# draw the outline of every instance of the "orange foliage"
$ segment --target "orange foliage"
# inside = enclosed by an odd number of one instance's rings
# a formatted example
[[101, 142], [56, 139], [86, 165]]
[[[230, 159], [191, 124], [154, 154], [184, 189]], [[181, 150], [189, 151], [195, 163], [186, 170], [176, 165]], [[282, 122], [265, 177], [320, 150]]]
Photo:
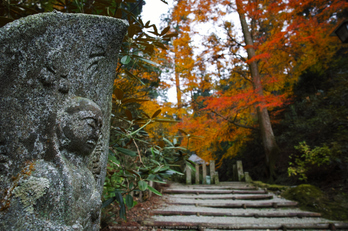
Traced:
[[[229, 146], [220, 160], [236, 155], [239, 149], [246, 141], [247, 135], [253, 132], [252, 128], [257, 128], [257, 120], [255, 106], [265, 107], [269, 109], [283, 105], [292, 93], [292, 87], [297, 81], [300, 75], [308, 68], [324, 69], [339, 47], [338, 38], [330, 36], [336, 19], [335, 15], [348, 7], [348, 2], [339, 0], [328, 1], [322, 0], [283, 1], [279, 0], [252, 0], [242, 6], [246, 16], [249, 20], [254, 43], [253, 47], [256, 51], [256, 55], [251, 59], [241, 58], [245, 53], [246, 46], [242, 47], [233, 25], [226, 16], [237, 8], [230, 1], [222, 0], [197, 0], [192, 4], [188, 1], [179, 0], [173, 10], [172, 17], [172, 25], [177, 25], [179, 36], [173, 43], [173, 51], [175, 55], [175, 71], [180, 75], [182, 91], [191, 94], [191, 101], [181, 123], [176, 126], [190, 134], [205, 137], [201, 139], [183, 139], [183, 145], [189, 144], [189, 148], [205, 160], [214, 159], [214, 154], [222, 151], [221, 142], [228, 142]], [[193, 57], [191, 42], [191, 29], [192, 23], [216, 22], [218, 20], [224, 21], [221, 25], [226, 34], [225, 39], [213, 34], [206, 38], [203, 44], [205, 49], [198, 58]], [[263, 88], [263, 96], [256, 94], [252, 86], [250, 74], [246, 65], [257, 60]], [[192, 97], [196, 91], [213, 93], [209, 96]], [[214, 67], [210, 72], [206, 71], [208, 65]], [[209, 85], [204, 79], [209, 78]], [[225, 70], [230, 70], [227, 75]], [[210, 82], [215, 78], [215, 83]]]

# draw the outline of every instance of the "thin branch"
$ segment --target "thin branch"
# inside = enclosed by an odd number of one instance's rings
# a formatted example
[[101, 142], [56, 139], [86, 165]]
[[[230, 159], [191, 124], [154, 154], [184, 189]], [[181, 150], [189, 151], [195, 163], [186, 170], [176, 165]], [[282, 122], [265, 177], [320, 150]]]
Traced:
[[228, 119], [230, 118], [225, 117], [222, 115], [211, 109], [209, 109], [211, 112], [217, 115], [225, 120], [226, 120], [230, 123], [238, 127], [246, 128], [247, 129], [258, 130], [260, 129], [249, 126], [240, 124], [236, 122], [235, 121], [237, 117], [238, 114], [236, 114], [235, 118], [232, 120]]
[[252, 80], [247, 78], [247, 77], [244, 72], [238, 71], [239, 70], [234, 70], [232, 71], [237, 73], [243, 78], [251, 83], [252, 83]]
[[133, 141], [137, 149], [138, 154], [139, 156], [139, 160], [142, 165], [144, 165], [141, 158], [141, 154], [137, 144], [136, 143], [134, 139], [133, 140]]

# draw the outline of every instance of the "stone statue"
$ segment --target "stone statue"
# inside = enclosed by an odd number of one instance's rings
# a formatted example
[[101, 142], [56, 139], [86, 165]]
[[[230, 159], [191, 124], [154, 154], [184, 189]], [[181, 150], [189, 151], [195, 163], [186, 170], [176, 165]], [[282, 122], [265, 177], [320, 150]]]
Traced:
[[[22, 204], [24, 209], [27, 213], [26, 217], [20, 217], [16, 219], [16, 223], [11, 223], [8, 228], [30, 229], [35, 230], [37, 226], [48, 228], [52, 230], [98, 230], [99, 222], [99, 214], [101, 203], [101, 199], [100, 194], [97, 189], [97, 185], [92, 173], [88, 167], [89, 159], [96, 146], [101, 135], [102, 119], [102, 112], [98, 105], [88, 99], [79, 97], [74, 97], [66, 102], [63, 108], [57, 113], [56, 126], [56, 136], [54, 140], [55, 150], [55, 159], [51, 162], [41, 160], [33, 162], [33, 170], [29, 177], [23, 177], [19, 179], [18, 184], [13, 191], [14, 197], [19, 199], [13, 205], [8, 208], [8, 215], [14, 215], [18, 205], [19, 208]], [[28, 194], [34, 194], [34, 198], [29, 198], [25, 196]], [[54, 220], [57, 216], [62, 220]], [[31, 223], [27, 221], [31, 219]]]
[[106, 170], [108, 153], [109, 125], [111, 113], [111, 98], [114, 74], [117, 63], [117, 54], [127, 27], [124, 21], [108, 17], [79, 14], [45, 13], [47, 14], [38, 14], [17, 20], [0, 29], [0, 81], [2, 85], [0, 89], [0, 230], [75, 230], [94, 231], [99, 230], [101, 198]]

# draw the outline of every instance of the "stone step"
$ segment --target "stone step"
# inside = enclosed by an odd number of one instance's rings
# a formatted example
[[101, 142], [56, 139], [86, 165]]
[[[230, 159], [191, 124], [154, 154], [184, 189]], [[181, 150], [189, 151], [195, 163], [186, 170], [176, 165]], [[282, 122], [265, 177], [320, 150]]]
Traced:
[[198, 201], [188, 202], [189, 201], [184, 202], [178, 201], [170, 201], [166, 203], [172, 205], [194, 205], [198, 207], [202, 207], [223, 208], [245, 208], [243, 209], [250, 208], [267, 208], [271, 207], [275, 208], [284, 207], [288, 207], [297, 206], [297, 202], [288, 201], [280, 202], [252, 202], [248, 201], [244, 202], [227, 202], [215, 203], [217, 202], [211, 203], [206, 203]]
[[259, 190], [246, 183], [227, 182], [218, 186], [209, 186], [205, 185], [201, 186], [195, 185], [186, 186], [177, 184], [165, 190], [163, 198], [166, 202], [166, 205], [152, 212], [152, 217], [143, 222], [143, 226], [149, 226], [163, 230], [202, 230], [206, 231], [219, 230], [303, 230], [348, 230], [348, 223], [332, 221], [321, 218], [321, 214], [312, 212], [303, 211], [297, 208], [297, 202], [286, 200], [264, 190]]
[[274, 196], [269, 194], [249, 195], [242, 195], [244, 194], [234, 195], [223, 194], [221, 195], [217, 194], [211, 195], [213, 194], [201, 194], [197, 195], [191, 194], [176, 194], [178, 195], [173, 194], [172, 197], [175, 198], [189, 199], [200, 200], [217, 200], [222, 199], [241, 200], [259, 200], [272, 199], [273, 197]]
[[269, 193], [265, 190], [223, 190], [215, 189], [217, 190], [203, 189], [189, 189], [179, 188], [181, 189], [169, 188], [171, 189], [167, 189], [163, 190], [163, 193], [170, 194], [214, 194], [266, 194]]
[[181, 222], [175, 221], [155, 221], [147, 220], [143, 222], [143, 225], [148, 226], [155, 228], [160, 228], [179, 230], [191, 229], [198, 230], [214, 229], [221, 230], [244, 230], [248, 229], [257, 230], [270, 230], [268, 229], [277, 230], [301, 230], [305, 229], [328, 230], [348, 230], [348, 224], [340, 222], [318, 222], [314, 220], [309, 222], [305, 222], [293, 220], [290, 220], [286, 222], [275, 222], [273, 217], [268, 223], [263, 222], [259, 222], [255, 223], [251, 221], [239, 222], [223, 222], [201, 221], [185, 221]]
[[320, 213], [306, 212], [286, 212], [278, 211], [266, 212], [262, 211], [244, 212], [242, 211], [237, 213], [225, 212], [220, 212], [198, 211], [187, 211], [167, 210], [156, 210], [152, 211], [153, 216], [154, 215], [170, 216], [175, 215], [186, 215], [207, 216], [216, 216], [237, 217], [253, 217], [257, 218], [264, 217], [296, 217], [300, 218], [307, 217], [320, 217], [321, 215]]
[[186, 187], [180, 186], [172, 186], [171, 189], [200, 189], [217, 190], [257, 190], [257, 187], [256, 187], [249, 185], [237, 185], [225, 186], [207, 185], [191, 185]]

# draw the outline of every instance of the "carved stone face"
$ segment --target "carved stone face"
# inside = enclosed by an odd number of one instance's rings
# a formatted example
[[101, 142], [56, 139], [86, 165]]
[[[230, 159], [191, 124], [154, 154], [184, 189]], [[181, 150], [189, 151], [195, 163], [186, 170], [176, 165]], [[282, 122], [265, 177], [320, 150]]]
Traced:
[[100, 135], [102, 124], [102, 113], [99, 107], [93, 102], [87, 99], [83, 98], [78, 98], [77, 102], [73, 102], [72, 105], [68, 106], [65, 110], [64, 114], [65, 114], [61, 128], [64, 135], [67, 140], [68, 140], [64, 146], [65, 149], [76, 154], [85, 156], [90, 155], [96, 146]]

